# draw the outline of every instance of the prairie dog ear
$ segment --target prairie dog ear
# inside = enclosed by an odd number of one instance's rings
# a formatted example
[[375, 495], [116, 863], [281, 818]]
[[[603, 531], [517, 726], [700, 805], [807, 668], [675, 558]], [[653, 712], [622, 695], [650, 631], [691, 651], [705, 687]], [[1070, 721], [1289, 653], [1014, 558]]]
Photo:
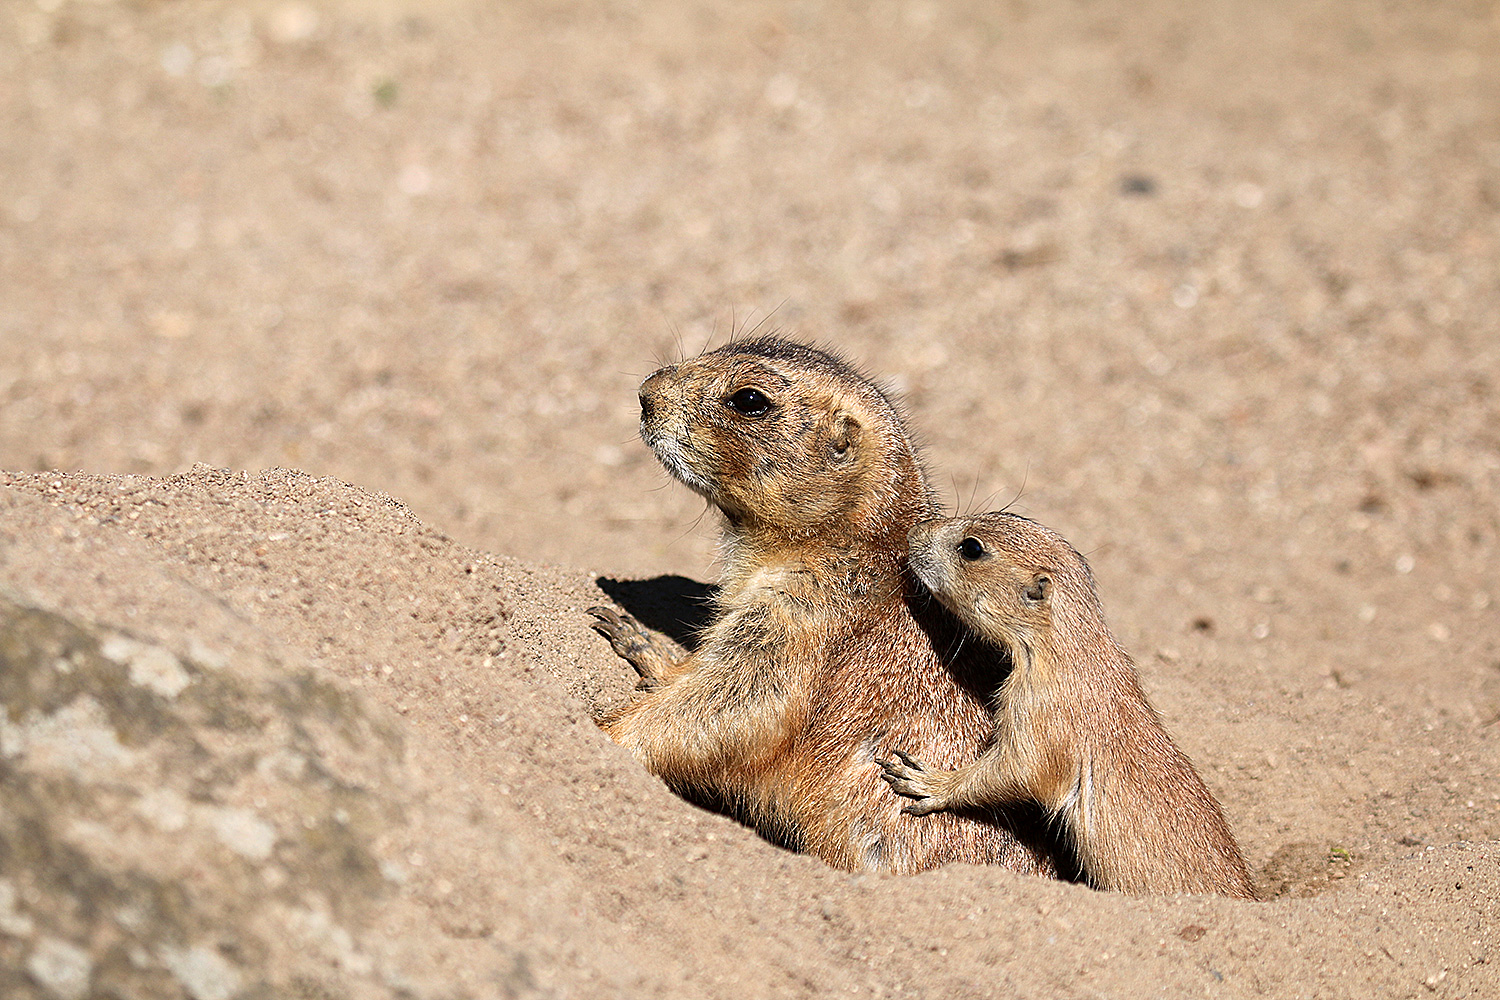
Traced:
[[836, 461], [843, 461], [850, 457], [858, 442], [862, 428], [857, 418], [847, 411], [841, 410], [833, 415], [829, 432], [829, 448], [832, 458]]
[[1052, 588], [1052, 581], [1046, 573], [1037, 573], [1023, 591], [1025, 602], [1036, 605], [1043, 603], [1050, 595]]

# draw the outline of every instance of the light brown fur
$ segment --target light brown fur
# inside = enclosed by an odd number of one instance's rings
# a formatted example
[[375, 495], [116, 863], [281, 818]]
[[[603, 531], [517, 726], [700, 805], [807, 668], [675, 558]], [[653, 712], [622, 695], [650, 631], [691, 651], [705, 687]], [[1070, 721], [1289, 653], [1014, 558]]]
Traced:
[[899, 760], [884, 762], [886, 779], [899, 794], [915, 799], [907, 811], [921, 815], [952, 809], [981, 809], [1025, 799], [1038, 802], [1062, 823], [1073, 842], [1083, 874], [1096, 887], [1136, 893], [1213, 893], [1254, 898], [1245, 864], [1224, 817], [1187, 757], [1176, 747], [1144, 695], [1131, 660], [1108, 630], [1087, 562], [1054, 531], [1016, 515], [997, 513], [924, 522], [910, 532], [910, 565], [931, 592], [1010, 663], [995, 703], [996, 741], [985, 755], [971, 765], [948, 771], [925, 768], [917, 755], [898, 750]]
[[642, 436], [671, 474], [707, 498], [725, 517], [722, 578], [712, 621], [692, 654], [679, 659], [626, 615], [596, 607], [596, 628], [642, 675], [642, 694], [600, 722], [609, 734], [681, 794], [736, 816], [775, 842], [819, 856], [839, 869], [917, 872], [954, 860], [1004, 865], [1020, 872], [1052, 873], [1046, 851], [1026, 845], [1000, 823], [953, 814], [922, 821], [906, 814], [882, 783], [875, 755], [877, 737], [898, 743], [952, 767], [975, 759], [993, 730], [975, 675], [979, 663], [941, 655], [957, 645], [958, 624], [935, 607], [915, 608], [903, 563], [908, 529], [938, 512], [900, 414], [872, 382], [831, 354], [770, 338], [733, 344], [652, 374], [641, 386]]

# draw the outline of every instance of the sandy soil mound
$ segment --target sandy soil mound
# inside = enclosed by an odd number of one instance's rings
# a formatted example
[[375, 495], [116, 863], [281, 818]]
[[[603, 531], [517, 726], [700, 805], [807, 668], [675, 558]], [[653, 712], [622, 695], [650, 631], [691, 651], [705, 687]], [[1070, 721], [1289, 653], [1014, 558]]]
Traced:
[[[107, 4], [14, 3], [0, 15], [0, 470], [0, 995], [21, 997], [230, 996], [1467, 996], [1500, 994], [1496, 844], [1500, 837], [1500, 511], [1500, 23], [1491, 4], [872, 4], [851, 11], [782, 3]], [[712, 579], [713, 523], [634, 438], [636, 381], [656, 364], [758, 323], [839, 347], [900, 389], [956, 507], [1015, 506], [1063, 531], [1093, 562], [1108, 615], [1159, 709], [1224, 806], [1268, 900], [1135, 899], [961, 866], [911, 878], [849, 877], [677, 800], [599, 734], [591, 717], [629, 695], [629, 672], [588, 629], [584, 608], [611, 599], [680, 637]]]
[[[772, 847], [735, 825], [678, 801], [598, 732], [589, 716], [631, 683], [584, 626], [584, 607], [618, 584], [480, 555], [423, 526], [393, 499], [296, 473], [236, 474], [205, 469], [169, 479], [36, 475], [3, 479], [5, 699], [5, 874], [7, 995], [239, 995], [265, 987], [346, 995], [818, 995], [849, 991], [891, 995], [1189, 994], [1210, 986], [1232, 995], [1469, 992], [1494, 979], [1486, 962], [1499, 873], [1493, 843], [1450, 843], [1378, 865], [1341, 847], [1284, 848], [1265, 876], [1281, 900], [1251, 905], [1216, 899], [1135, 899], [963, 865], [914, 878], [848, 876]], [[1297, 783], [1282, 770], [1254, 783], [1265, 798], [1285, 800]], [[1262, 833], [1230, 794], [1231, 815], [1253, 844]]]

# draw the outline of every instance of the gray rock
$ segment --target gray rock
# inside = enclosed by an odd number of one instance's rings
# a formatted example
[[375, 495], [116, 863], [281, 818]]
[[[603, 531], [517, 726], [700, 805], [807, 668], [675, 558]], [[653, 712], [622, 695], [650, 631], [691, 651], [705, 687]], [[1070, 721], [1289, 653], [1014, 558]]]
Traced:
[[[303, 669], [203, 662], [123, 634], [0, 598], [0, 773], [6, 792], [0, 812], [0, 996], [77, 999], [99, 995], [226, 1000], [322, 983], [339, 994], [361, 984], [373, 995], [393, 995], [365, 942], [370, 907], [388, 893], [395, 867], [377, 855], [373, 842], [401, 819], [401, 739], [356, 697]], [[358, 777], [336, 757], [362, 760]]]

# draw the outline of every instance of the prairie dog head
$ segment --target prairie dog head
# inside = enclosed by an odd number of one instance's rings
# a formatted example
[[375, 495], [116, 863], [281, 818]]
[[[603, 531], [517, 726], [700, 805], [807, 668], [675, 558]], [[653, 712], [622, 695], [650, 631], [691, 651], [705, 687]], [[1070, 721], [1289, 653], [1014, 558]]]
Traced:
[[641, 434], [668, 472], [718, 507], [735, 527], [811, 536], [842, 524], [857, 533], [908, 526], [928, 508], [927, 486], [899, 412], [873, 382], [833, 354], [773, 337], [730, 344], [654, 373], [641, 384]]
[[1032, 661], [1039, 646], [1055, 650], [1058, 631], [1065, 630], [1071, 635], [1097, 634], [1104, 625], [1091, 571], [1082, 556], [1057, 533], [1029, 519], [1006, 513], [990, 513], [973, 516], [926, 520], [910, 530], [908, 564], [929, 591], [977, 634], [1012, 651], [1018, 666]]

